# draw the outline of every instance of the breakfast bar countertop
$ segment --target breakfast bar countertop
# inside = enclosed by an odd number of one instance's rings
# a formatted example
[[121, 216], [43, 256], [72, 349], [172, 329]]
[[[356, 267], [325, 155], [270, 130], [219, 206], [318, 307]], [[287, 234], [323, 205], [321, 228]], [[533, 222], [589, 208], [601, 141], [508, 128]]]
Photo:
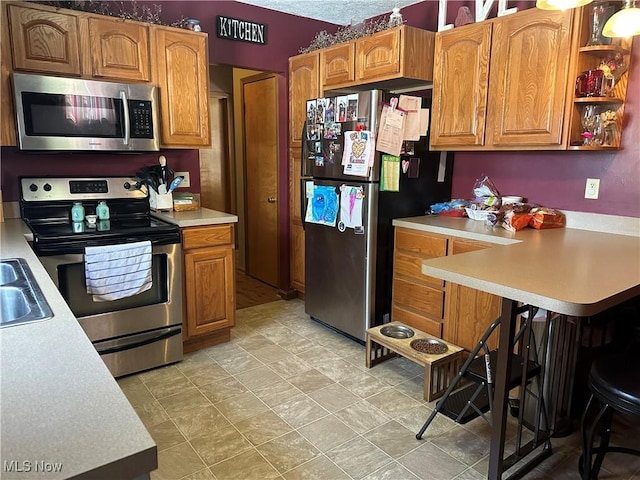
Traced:
[[58, 291], [55, 285], [25, 239], [29, 231], [21, 219], [8, 219], [0, 224], [0, 258], [24, 258], [32, 272], [53, 313], [53, 318], [0, 329], [0, 460], [3, 479], [45, 478], [49, 479], [86, 478], [138, 478], [157, 468], [157, 455], [155, 443]]
[[461, 254], [424, 260], [422, 266], [422, 273], [435, 277], [566, 315], [583, 316], [593, 315], [640, 293], [640, 235], [607, 233], [575, 228], [564, 228], [537, 230], [528, 228], [513, 234], [500, 227], [489, 229], [481, 222], [461, 218], [425, 216], [394, 220], [394, 225], [421, 231], [467, 238], [496, 244], [495, 247]]

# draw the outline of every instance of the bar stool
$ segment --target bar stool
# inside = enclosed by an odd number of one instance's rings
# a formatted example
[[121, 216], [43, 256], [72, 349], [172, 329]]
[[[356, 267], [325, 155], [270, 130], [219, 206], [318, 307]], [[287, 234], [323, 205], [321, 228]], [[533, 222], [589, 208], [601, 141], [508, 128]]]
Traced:
[[[609, 446], [612, 419], [614, 411], [628, 415], [640, 415], [640, 356], [635, 352], [627, 355], [606, 355], [599, 358], [594, 362], [589, 372], [588, 383], [591, 393], [583, 414], [581, 424], [581, 430], [583, 446], [583, 453], [579, 461], [579, 469], [583, 480], [596, 480], [606, 452], [615, 452], [632, 454], [640, 457], [640, 450]], [[588, 412], [595, 398], [602, 405], [589, 427], [587, 423]], [[595, 435], [599, 433], [601, 438], [599, 447], [594, 448]], [[595, 453], [596, 457], [592, 464], [592, 458]]]

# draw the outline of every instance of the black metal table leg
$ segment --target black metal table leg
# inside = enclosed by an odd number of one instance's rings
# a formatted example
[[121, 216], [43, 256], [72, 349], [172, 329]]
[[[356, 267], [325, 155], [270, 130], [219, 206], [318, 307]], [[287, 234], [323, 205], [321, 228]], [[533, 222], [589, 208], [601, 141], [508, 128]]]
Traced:
[[503, 471], [503, 465], [504, 447], [508, 407], [508, 380], [511, 375], [511, 367], [510, 356], [515, 333], [516, 313], [517, 302], [503, 297], [500, 328], [493, 408], [488, 477], [491, 480], [501, 480]]

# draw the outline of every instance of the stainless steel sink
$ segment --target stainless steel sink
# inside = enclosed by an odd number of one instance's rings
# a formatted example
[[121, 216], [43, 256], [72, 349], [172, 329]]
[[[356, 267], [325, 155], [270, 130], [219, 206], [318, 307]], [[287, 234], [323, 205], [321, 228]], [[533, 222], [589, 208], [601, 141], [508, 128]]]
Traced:
[[29, 267], [23, 257], [0, 260], [0, 328], [23, 324], [29, 322], [47, 319], [53, 317], [52, 312], [41, 291]]

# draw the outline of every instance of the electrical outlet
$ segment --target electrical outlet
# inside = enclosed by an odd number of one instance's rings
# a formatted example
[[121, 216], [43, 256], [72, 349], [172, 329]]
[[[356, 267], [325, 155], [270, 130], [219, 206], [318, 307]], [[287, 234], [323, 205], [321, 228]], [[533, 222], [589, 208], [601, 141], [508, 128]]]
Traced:
[[599, 195], [599, 189], [600, 179], [593, 179], [589, 178], [586, 180], [585, 193], [584, 198], [589, 199], [598, 199]]
[[185, 178], [184, 179], [180, 185], [179, 188], [186, 188], [190, 187], [190, 179], [189, 172], [175, 172], [174, 174], [174, 178], [179, 177], [177, 176], [182, 176]]

